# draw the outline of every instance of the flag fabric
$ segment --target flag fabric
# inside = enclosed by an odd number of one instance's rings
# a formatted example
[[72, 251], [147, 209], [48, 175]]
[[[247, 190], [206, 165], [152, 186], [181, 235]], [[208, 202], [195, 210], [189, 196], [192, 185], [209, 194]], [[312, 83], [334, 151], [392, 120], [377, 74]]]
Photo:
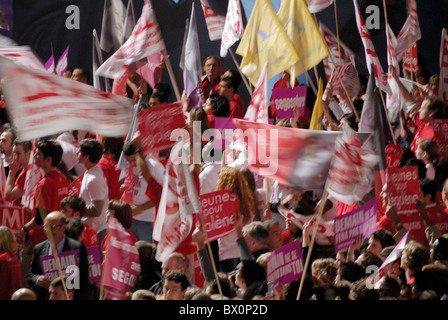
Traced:
[[153, 238], [158, 241], [156, 257], [156, 261], [164, 261], [169, 254], [175, 251], [178, 246], [186, 239], [190, 232], [193, 225], [193, 214], [197, 214], [201, 213], [201, 206], [198, 195], [196, 186], [189, 168], [189, 160], [182, 141], [178, 141], [172, 149], [166, 168], [164, 182], [160, 202], [157, 213], [157, 218], [154, 227]]
[[141, 268], [139, 258], [139, 253], [130, 235], [115, 217], [110, 217], [108, 224], [108, 231], [110, 236], [110, 240], [105, 255], [103, 264], [104, 268], [103, 282], [104, 290], [107, 294], [107, 298], [110, 299], [126, 300], [126, 293], [133, 290], [134, 285], [139, 275]]
[[306, 0], [309, 12], [312, 13], [316, 13], [322, 11], [326, 8], [330, 6], [334, 1], [335, 0]]
[[5, 160], [2, 154], [0, 157], [0, 201], [3, 203], [5, 203], [5, 194], [6, 176], [5, 168], [4, 164]]
[[387, 257], [379, 268], [378, 271], [379, 271], [385, 267], [385, 266], [401, 257], [403, 251], [407, 242], [407, 241], [410, 231], [408, 230], [401, 240], [399, 242], [394, 248], [392, 251]]
[[276, 181], [281, 185], [296, 190], [316, 190], [323, 189], [328, 173], [331, 160], [334, 154], [334, 146], [336, 138], [340, 133], [335, 131], [311, 130], [281, 127], [262, 123], [251, 122], [238, 119], [233, 119], [234, 124], [242, 131], [244, 136], [248, 141], [247, 147], [248, 151], [248, 168], [257, 174]]
[[36, 139], [33, 139], [32, 147], [26, 173], [24, 188], [23, 193], [21, 200], [21, 204], [25, 207], [32, 208], [34, 207], [34, 191], [36, 186], [43, 176], [42, 170], [36, 165], [35, 156], [37, 149], [35, 146]]
[[294, 78], [312, 68], [321, 62], [326, 57], [329, 55], [328, 48], [317, 26], [316, 22], [307, 9], [307, 6], [304, 0], [285, 0], [283, 4], [278, 11], [277, 15], [281, 23], [284, 27], [288, 37], [291, 41], [300, 60], [294, 65], [294, 72], [291, 72], [291, 77]]
[[153, 88], [158, 83], [162, 80], [163, 63], [166, 57], [159, 51], [147, 57], [147, 63], [138, 69], [136, 72], [143, 77], [146, 82]]
[[[150, 0], [144, 2], [142, 13], [128, 40], [110, 57], [99, 67], [96, 73], [102, 76], [112, 78], [117, 78], [121, 77], [129, 65], [133, 63], [138, 63], [140, 60], [145, 59], [152, 54], [165, 49], [165, 45]], [[145, 63], [139, 63], [140, 65], [134, 69], [136, 69]]]
[[114, 52], [123, 44], [122, 39], [126, 9], [123, 4], [122, 0], [105, 0], [104, 3], [103, 15], [101, 32], [100, 43], [101, 48], [106, 52]]
[[335, 155], [331, 163], [328, 175], [326, 188], [329, 194], [335, 199], [349, 205], [363, 199], [364, 195], [371, 190], [373, 179], [368, 173], [373, 166], [377, 159], [373, 154], [362, 148], [362, 145], [355, 132], [348, 124], [344, 122], [342, 134], [336, 139], [335, 146]]
[[338, 45], [337, 37], [321, 22], [319, 24], [319, 30], [321, 33], [323, 38], [326, 43], [330, 53], [331, 57], [327, 57], [323, 59], [325, 72], [328, 81], [334, 68], [333, 60], [337, 64], [343, 64], [350, 63], [355, 66], [355, 54], [343, 43], [340, 40]]
[[56, 64], [55, 71], [56, 74], [60, 76], [64, 75], [63, 74], [66, 70], [68, 66], [68, 58], [69, 46], [67, 46], [63, 53]]
[[439, 87], [438, 95], [440, 96], [445, 103], [448, 103], [448, 34], [447, 29], [443, 28], [442, 33], [439, 60], [440, 60]]
[[225, 17], [217, 14], [209, 4], [207, 0], [200, 0], [203, 11], [210, 40], [210, 41], [221, 40], [225, 22]]
[[226, 57], [229, 49], [234, 43], [241, 39], [244, 31], [244, 28], [240, 0], [229, 0], [225, 22], [224, 28], [222, 34], [220, 53], [221, 57]]
[[0, 76], [6, 78], [4, 85], [5, 94], [13, 125], [20, 139], [27, 140], [48, 136], [69, 130], [85, 130], [105, 136], [115, 137], [124, 135], [127, 131], [132, 118], [131, 99], [119, 97], [96, 89], [86, 84], [45, 72], [41, 72], [30, 68], [25, 68], [2, 58], [0, 66]]
[[267, 74], [267, 65], [266, 63], [258, 81], [257, 87], [255, 89], [252, 95], [250, 103], [244, 116], [245, 120], [268, 124], [268, 91], [267, 87], [268, 83]]
[[267, 75], [269, 79], [285, 70], [289, 70], [300, 59], [295, 49], [283, 28], [282, 24], [276, 15], [271, 3], [267, 0], [257, 0], [255, 4], [243, 35], [237, 48], [236, 53], [243, 57], [240, 64], [241, 70], [247, 77], [254, 86], [256, 85], [263, 67], [266, 63], [268, 64]]
[[408, 17], [398, 35], [397, 38], [396, 54], [398, 62], [401, 61], [405, 53], [409, 46], [418, 41], [421, 37], [421, 32], [417, 12], [417, 7], [416, 0], [408, 0], [407, 4], [408, 6]]
[[348, 94], [351, 99], [355, 99], [358, 95], [361, 88], [361, 84], [359, 78], [358, 73], [355, 67], [352, 63], [347, 63], [343, 64], [338, 64], [334, 67], [327, 85], [331, 85], [333, 91], [333, 95], [341, 94], [339, 92], [346, 90]]
[[135, 17], [135, 15], [133, 1], [129, 1], [127, 6], [126, 13], [123, 25], [124, 25], [123, 31], [122, 42], [120, 43], [125, 43], [128, 39], [132, 33], [133, 30], [136, 24]]
[[94, 28], [93, 33], [93, 43], [92, 47], [93, 51], [92, 53], [93, 83], [94, 88], [107, 92], [111, 92], [111, 88], [110, 83], [107, 79], [96, 74], [96, 71], [99, 66], [103, 63], [103, 57], [102, 52], [96, 30]]
[[183, 81], [186, 94], [190, 99], [190, 106], [199, 107], [203, 104], [204, 98], [201, 85], [202, 67], [200, 52], [198, 33], [194, 8], [194, 2], [193, 4], [189, 23], [189, 28], [185, 46], [184, 66]]
[[45, 63], [45, 69], [50, 73], [55, 73], [55, 64], [53, 52], [50, 57]]
[[319, 78], [318, 91], [314, 106], [313, 111], [310, 122], [309, 129], [312, 130], [322, 130], [323, 107], [322, 94], [323, 96], [323, 83], [321, 78]]
[[0, 55], [9, 59], [13, 61], [17, 64], [25, 67], [34, 69], [42, 71], [46, 71], [45, 67], [41, 61], [30, 47], [26, 46], [15, 46], [11, 47], [0, 47]]
[[384, 72], [375, 50], [368, 30], [365, 24], [363, 19], [358, 5], [357, 0], [352, 0], [355, 8], [355, 15], [358, 29], [365, 51], [367, 66], [369, 73], [374, 73], [376, 82], [378, 87], [389, 94], [392, 94], [390, 87], [389, 87], [386, 74]]

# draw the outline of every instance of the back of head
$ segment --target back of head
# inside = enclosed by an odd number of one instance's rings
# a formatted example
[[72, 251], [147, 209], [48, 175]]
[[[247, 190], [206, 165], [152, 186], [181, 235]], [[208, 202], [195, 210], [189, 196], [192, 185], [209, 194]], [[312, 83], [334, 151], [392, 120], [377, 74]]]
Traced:
[[77, 217], [72, 217], [68, 219], [65, 231], [65, 235], [75, 240], [78, 240], [85, 228], [85, 227], [81, 219]]
[[131, 300], [156, 300], [156, 297], [154, 293], [148, 290], [144, 289], [138, 289], [140, 290], [136, 290], [132, 295]]
[[119, 200], [110, 200], [109, 203], [108, 207], [109, 211], [122, 225], [126, 230], [130, 229], [132, 222], [132, 210], [130, 205], [126, 202]]
[[103, 148], [103, 152], [105, 153], [109, 153], [113, 158], [115, 162], [118, 162], [122, 151], [124, 142], [122, 137], [104, 137], [102, 141]]
[[28, 288], [20, 288], [13, 293], [11, 297], [11, 300], [37, 300], [36, 293], [35, 295], [34, 291]]
[[426, 166], [423, 161], [416, 158], [410, 158], [412, 159], [408, 159], [405, 164], [404, 167], [408, 167], [417, 166], [419, 179], [424, 179], [426, 176], [426, 170], [427, 172]]
[[431, 247], [431, 257], [433, 261], [439, 261], [448, 260], [448, 239], [443, 237], [436, 239], [433, 243]]
[[367, 288], [366, 281], [363, 279], [361, 279], [356, 282], [352, 284], [350, 288], [349, 299], [352, 300], [378, 300], [379, 298], [377, 290], [375, 290]]
[[425, 197], [429, 194], [431, 196], [430, 199], [431, 202], [435, 202], [436, 201], [437, 189], [436, 181], [425, 178], [426, 179], [420, 179], [419, 181], [419, 185], [420, 189]]
[[216, 117], [229, 117], [231, 113], [230, 108], [230, 104], [227, 98], [223, 96], [214, 94], [211, 94], [209, 98], [212, 105], [212, 114]]
[[371, 235], [372, 238], [380, 241], [382, 248], [383, 248], [395, 245], [395, 240], [392, 234], [392, 233], [385, 229], [381, 228], [379, 229], [373, 233]]
[[378, 292], [379, 298], [398, 298], [400, 294], [401, 287], [397, 280], [394, 280], [396, 279], [385, 276], [380, 279], [378, 285]]
[[140, 264], [141, 263], [147, 262], [153, 260], [154, 253], [156, 248], [154, 244], [144, 240], [140, 240], [135, 243], [135, 245], [139, 253]]
[[430, 252], [426, 247], [414, 240], [410, 240], [405, 246], [402, 253], [402, 262], [403, 260], [403, 256], [407, 257], [405, 265], [402, 264], [403, 268], [406, 267], [416, 272], [420, 270], [425, 265], [429, 263], [430, 259]]
[[0, 226], [0, 254], [3, 253], [7, 253], [14, 254], [17, 250], [17, 245], [16, 240], [12, 231], [8, 227], [4, 226]]
[[246, 281], [246, 286], [248, 287], [252, 284], [257, 281], [265, 281], [266, 279], [266, 272], [264, 268], [255, 261], [253, 260], [244, 260], [242, 261], [241, 274], [242, 278]]
[[40, 140], [36, 142], [36, 147], [41, 151], [44, 156], [44, 158], [51, 157], [52, 157], [52, 161], [51, 164], [53, 167], [57, 167], [57, 166], [62, 159], [63, 154], [63, 150], [60, 144], [56, 142], [53, 140], [49, 140], [43, 139], [45, 140]]
[[365, 277], [365, 271], [363, 267], [353, 262], [341, 262], [340, 266], [339, 267], [339, 275], [341, 279], [342, 280], [346, 280], [350, 282], [351, 283], [353, 283]]

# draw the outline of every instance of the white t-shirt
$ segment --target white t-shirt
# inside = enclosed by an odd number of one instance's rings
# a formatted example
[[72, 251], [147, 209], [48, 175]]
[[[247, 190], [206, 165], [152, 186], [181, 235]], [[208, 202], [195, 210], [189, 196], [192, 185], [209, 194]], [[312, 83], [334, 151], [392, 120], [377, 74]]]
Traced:
[[[134, 167], [133, 172], [133, 203], [136, 205], [141, 205], [151, 200], [146, 194], [147, 185], [147, 181], [141, 176], [137, 167]], [[140, 221], [150, 222], [154, 222], [154, 207], [144, 210], [140, 214], [133, 216], [133, 219]]]
[[80, 192], [80, 197], [85, 201], [87, 205], [91, 203], [95, 200], [103, 200], [104, 204], [100, 216], [96, 217], [89, 217], [84, 221], [91, 225], [96, 232], [98, 233], [107, 228], [106, 216], [106, 212], [108, 205], [108, 187], [106, 178], [104, 176], [102, 169], [96, 165], [85, 172], [81, 185]]
[[216, 184], [221, 170], [221, 163], [219, 162], [211, 162], [204, 165], [199, 175], [200, 187], [200, 195], [209, 193], [214, 192], [216, 188]]

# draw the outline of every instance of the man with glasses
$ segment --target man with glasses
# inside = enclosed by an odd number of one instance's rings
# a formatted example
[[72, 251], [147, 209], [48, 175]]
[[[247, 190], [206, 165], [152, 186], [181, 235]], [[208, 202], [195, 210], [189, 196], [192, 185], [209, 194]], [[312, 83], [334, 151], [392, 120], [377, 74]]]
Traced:
[[46, 232], [48, 240], [42, 242], [34, 247], [32, 261], [30, 269], [26, 276], [28, 281], [32, 288], [36, 293], [38, 300], [48, 300], [49, 296], [49, 287], [52, 279], [44, 275], [41, 257], [45, 257], [49, 256], [54, 257], [54, 253], [52, 247], [52, 241], [58, 256], [64, 252], [78, 250], [77, 270], [72, 273], [73, 267], [67, 268], [63, 268], [61, 262], [61, 269], [64, 274], [69, 276], [74, 275], [75, 279], [70, 280], [74, 280], [66, 283], [66, 287], [74, 288], [74, 299], [79, 300], [88, 299], [89, 281], [89, 268], [86, 248], [84, 244], [65, 236], [66, 222], [66, 216], [59, 211], [53, 211], [47, 215], [44, 221], [44, 228]]

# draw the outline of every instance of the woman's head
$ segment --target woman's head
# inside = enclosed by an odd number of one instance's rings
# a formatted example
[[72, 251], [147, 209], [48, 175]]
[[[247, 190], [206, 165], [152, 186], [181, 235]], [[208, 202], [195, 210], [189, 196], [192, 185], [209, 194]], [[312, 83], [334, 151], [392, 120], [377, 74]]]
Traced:
[[131, 206], [127, 203], [123, 201], [119, 200], [110, 200], [109, 203], [108, 207], [109, 215], [114, 217], [122, 224], [125, 229], [130, 229], [132, 222], [132, 211]]
[[17, 243], [14, 235], [10, 229], [8, 227], [4, 226], [0, 226], [0, 253], [9, 253], [14, 254], [17, 250]]

